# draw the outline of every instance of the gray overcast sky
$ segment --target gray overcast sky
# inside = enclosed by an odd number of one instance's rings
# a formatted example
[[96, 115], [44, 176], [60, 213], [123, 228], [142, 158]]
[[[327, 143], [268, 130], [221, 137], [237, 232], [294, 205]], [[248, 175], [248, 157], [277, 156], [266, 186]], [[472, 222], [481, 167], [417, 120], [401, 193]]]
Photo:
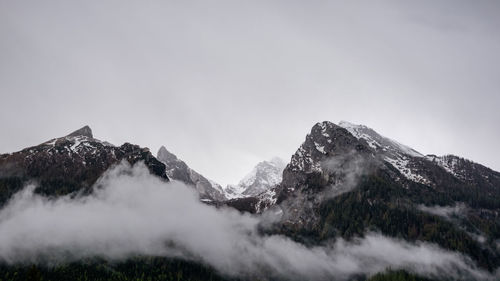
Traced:
[[126, 141], [150, 147], [154, 154], [162, 144], [201, 173], [223, 184], [236, 182], [259, 161], [279, 155], [288, 161], [315, 122], [326, 120], [336, 122], [343, 120], [364, 124], [425, 154], [457, 154], [500, 171], [500, 1], [156, 1], [46, 1], [0, 0], [0, 152], [11, 152], [65, 134], [86, 124], [90, 125], [96, 137], [119, 145]]

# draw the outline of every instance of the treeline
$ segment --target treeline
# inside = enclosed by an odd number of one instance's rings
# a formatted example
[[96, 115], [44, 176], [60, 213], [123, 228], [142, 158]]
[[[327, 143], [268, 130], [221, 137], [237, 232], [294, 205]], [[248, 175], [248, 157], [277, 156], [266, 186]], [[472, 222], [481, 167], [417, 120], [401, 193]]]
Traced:
[[412, 241], [426, 241], [438, 244], [443, 248], [467, 254], [476, 260], [481, 267], [492, 270], [500, 265], [500, 260], [499, 256], [481, 245], [468, 234], [453, 223], [437, 216], [418, 211], [411, 203], [404, 201], [404, 196], [397, 196], [399, 192], [405, 192], [404, 188], [392, 186], [381, 178], [373, 176], [364, 180], [358, 189], [325, 202], [321, 207], [319, 211], [322, 220], [316, 234], [322, 240], [340, 235], [348, 239], [354, 236], [362, 236], [368, 230], [379, 231], [386, 235]]
[[[265, 276], [261, 278], [257, 278], [247, 277], [243, 279], [237, 279], [222, 276], [210, 268], [199, 264], [180, 260], [154, 257], [150, 258], [137, 258], [129, 260], [125, 262], [113, 263], [95, 259], [65, 264], [51, 267], [32, 265], [22, 265], [12, 266], [0, 265], [0, 281], [102, 281], [106, 280], [115, 281], [233, 281], [282, 281], [286, 280], [269, 279]], [[352, 281], [433, 281], [401, 270], [395, 271], [389, 270], [389, 271], [377, 274], [369, 278], [365, 276], [353, 277]]]
[[402, 270], [398, 270], [400, 271], [390, 271], [383, 273], [379, 273], [368, 279], [367, 281], [431, 281], [431, 279], [420, 277], [416, 275], [414, 275]]
[[[500, 266], [500, 257], [495, 248], [495, 241], [500, 238], [499, 224], [494, 220], [474, 215], [464, 214], [462, 218], [455, 220], [451, 220], [423, 212], [417, 208], [417, 204], [433, 205], [436, 199], [442, 203], [453, 205], [455, 201], [448, 195], [429, 187], [423, 188], [405, 188], [382, 174], [373, 174], [362, 178], [354, 190], [324, 201], [316, 211], [320, 220], [314, 228], [299, 228], [285, 224], [277, 225], [270, 233], [278, 233], [289, 236], [296, 241], [309, 245], [319, 244], [323, 241], [338, 237], [349, 240], [354, 237], [361, 237], [369, 231], [380, 232], [385, 235], [410, 241], [425, 241], [437, 244], [446, 249], [463, 253], [474, 259], [480, 267], [492, 271]], [[485, 242], [481, 243], [474, 239], [466, 229], [479, 229], [486, 238]]]
[[28, 265], [16, 265], [12, 266], [4, 265], [0, 265], [0, 281], [23, 281], [27, 280], [32, 281], [52, 280], [85, 281], [103, 281], [107, 280], [116, 281], [154, 281], [158, 280], [173, 281], [189, 280], [194, 281], [227, 281], [235, 279], [229, 279], [223, 276], [210, 267], [197, 263], [174, 259], [156, 257], [144, 258], [131, 259], [124, 262], [115, 263], [102, 260], [93, 259], [54, 266]]

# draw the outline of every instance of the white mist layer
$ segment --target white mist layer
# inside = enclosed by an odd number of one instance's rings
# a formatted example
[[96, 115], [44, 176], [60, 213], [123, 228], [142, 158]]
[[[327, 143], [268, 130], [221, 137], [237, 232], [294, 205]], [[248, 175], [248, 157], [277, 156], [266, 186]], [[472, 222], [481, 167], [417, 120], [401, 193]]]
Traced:
[[354, 274], [372, 274], [388, 269], [405, 269], [430, 277], [449, 276], [455, 278], [488, 280], [496, 278], [475, 267], [469, 259], [457, 253], [450, 252], [426, 243], [413, 244], [372, 233], [350, 243], [341, 239], [328, 245], [310, 248], [279, 235], [263, 236], [258, 233], [259, 218], [242, 214], [230, 209], [217, 209], [199, 202], [193, 189], [179, 183], [166, 183], [151, 175], [143, 165], [130, 166], [123, 164], [108, 172], [98, 183], [92, 196], [72, 198], [68, 196], [50, 200], [33, 193], [33, 186], [28, 187], [14, 196], [0, 212], [0, 260], [7, 263], [34, 262], [42, 263], [61, 262], [96, 256], [113, 260], [119, 260], [138, 255], [156, 255], [200, 261], [213, 267], [225, 274], [236, 276], [250, 275], [254, 276], [287, 278], [293, 280], [347, 279]]
[[447, 218], [451, 218], [453, 216], [463, 216], [463, 215], [467, 210], [467, 206], [463, 203], [459, 203], [452, 206], [432, 206], [418, 205], [417, 208], [422, 211], [425, 212], [435, 215]]

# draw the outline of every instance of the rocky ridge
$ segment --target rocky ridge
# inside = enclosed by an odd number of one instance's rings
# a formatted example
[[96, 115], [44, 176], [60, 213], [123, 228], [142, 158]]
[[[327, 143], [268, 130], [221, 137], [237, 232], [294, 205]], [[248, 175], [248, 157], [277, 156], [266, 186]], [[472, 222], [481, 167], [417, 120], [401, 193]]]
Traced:
[[223, 201], [227, 199], [221, 186], [218, 184], [206, 178], [192, 169], [183, 161], [177, 158], [177, 156], [170, 152], [162, 145], [157, 154], [157, 159], [166, 165], [166, 173], [171, 179], [181, 181], [194, 187], [199, 194], [202, 200], [215, 201]]

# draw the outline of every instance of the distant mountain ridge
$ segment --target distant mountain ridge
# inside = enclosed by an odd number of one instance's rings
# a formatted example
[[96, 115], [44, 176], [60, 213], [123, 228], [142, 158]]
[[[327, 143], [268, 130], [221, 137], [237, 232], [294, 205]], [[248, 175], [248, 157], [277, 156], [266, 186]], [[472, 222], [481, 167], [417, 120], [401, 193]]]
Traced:
[[226, 197], [230, 199], [246, 197], [255, 196], [267, 191], [282, 181], [282, 173], [286, 165], [286, 163], [280, 157], [275, 157], [268, 161], [263, 161], [259, 163], [236, 185], [228, 185], [225, 189]]

